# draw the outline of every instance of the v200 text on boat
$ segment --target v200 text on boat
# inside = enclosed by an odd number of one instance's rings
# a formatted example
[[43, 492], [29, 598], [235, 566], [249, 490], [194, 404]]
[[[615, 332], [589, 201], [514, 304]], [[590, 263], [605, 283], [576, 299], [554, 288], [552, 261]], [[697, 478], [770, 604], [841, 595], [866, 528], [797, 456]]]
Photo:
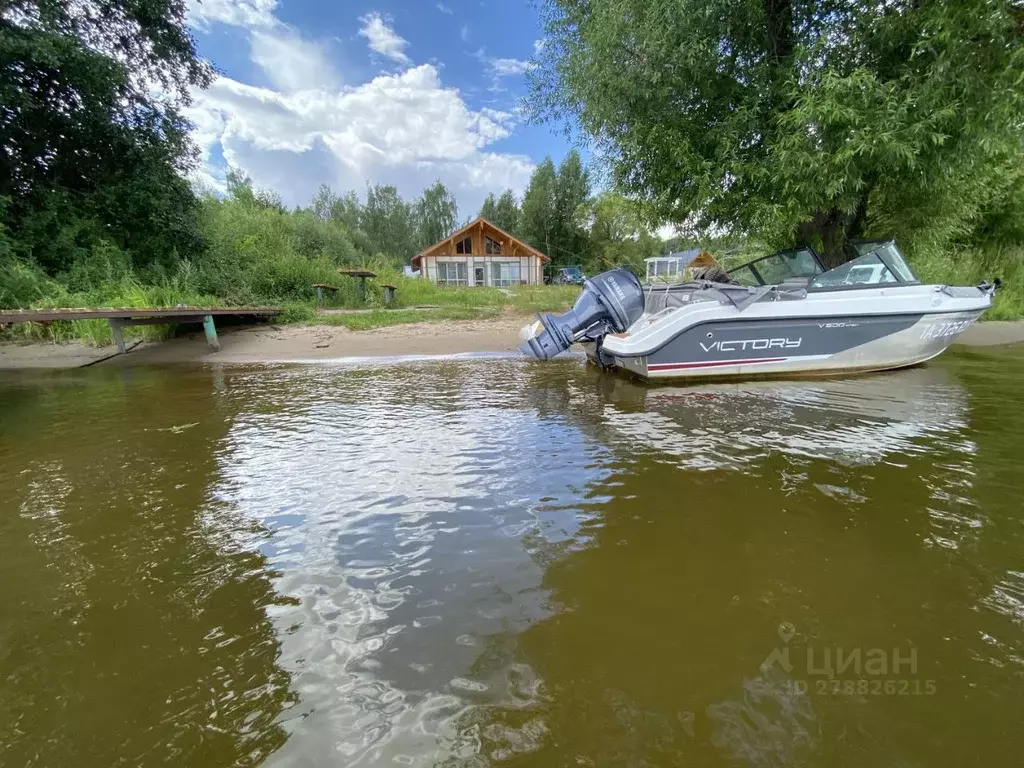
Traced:
[[921, 363], [940, 354], [990, 306], [1000, 281], [973, 286], [925, 285], [918, 280], [893, 241], [856, 244], [857, 257], [827, 272], [811, 248], [781, 251], [724, 272], [716, 268], [682, 284], [644, 285], [628, 270], [614, 269], [588, 280], [574, 307], [564, 315], [546, 314], [522, 330], [520, 350], [539, 359], [549, 359], [580, 341], [592, 361], [607, 369], [624, 369], [647, 379], [729, 377], [799, 374], [834, 374], [892, 369]]

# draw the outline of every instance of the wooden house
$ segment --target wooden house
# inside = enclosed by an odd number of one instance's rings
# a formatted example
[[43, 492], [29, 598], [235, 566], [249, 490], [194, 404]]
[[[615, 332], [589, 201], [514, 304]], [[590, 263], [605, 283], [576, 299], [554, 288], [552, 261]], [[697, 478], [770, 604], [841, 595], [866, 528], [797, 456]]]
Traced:
[[450, 236], [415, 255], [412, 259], [412, 267], [420, 270], [421, 277], [439, 284], [473, 286], [493, 286], [500, 287], [523, 284], [543, 284], [543, 266], [550, 261], [549, 257], [482, 218], [478, 218]]

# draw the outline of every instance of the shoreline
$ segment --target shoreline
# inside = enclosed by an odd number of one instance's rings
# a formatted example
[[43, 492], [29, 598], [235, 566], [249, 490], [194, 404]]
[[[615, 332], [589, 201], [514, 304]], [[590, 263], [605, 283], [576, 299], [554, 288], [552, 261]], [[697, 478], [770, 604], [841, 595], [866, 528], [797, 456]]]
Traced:
[[[114, 347], [90, 347], [79, 342], [57, 343], [48, 342], [0, 343], [0, 370], [57, 369], [96, 365], [129, 365], [203, 363], [251, 364], [341, 360], [355, 358], [450, 355], [472, 353], [513, 353], [517, 351], [519, 330], [531, 320], [525, 315], [458, 321], [421, 322], [357, 331], [330, 325], [248, 326], [220, 329], [219, 336], [221, 351], [210, 351], [201, 332], [185, 334], [165, 341], [139, 343], [121, 356]], [[954, 345], [982, 347], [1024, 343], [1024, 321], [989, 321], [974, 324], [956, 341]]]
[[115, 347], [91, 347], [79, 342], [57, 343], [48, 342], [0, 343], [0, 370], [52, 369], [88, 366], [204, 363], [276, 363], [337, 360], [349, 358], [385, 357], [493, 352], [508, 353], [517, 351], [519, 330], [531, 320], [527, 315], [515, 315], [484, 319], [419, 322], [358, 331], [331, 325], [276, 325], [242, 326], [217, 329], [221, 351], [211, 352], [202, 332], [187, 333], [164, 341], [139, 343], [122, 356]]

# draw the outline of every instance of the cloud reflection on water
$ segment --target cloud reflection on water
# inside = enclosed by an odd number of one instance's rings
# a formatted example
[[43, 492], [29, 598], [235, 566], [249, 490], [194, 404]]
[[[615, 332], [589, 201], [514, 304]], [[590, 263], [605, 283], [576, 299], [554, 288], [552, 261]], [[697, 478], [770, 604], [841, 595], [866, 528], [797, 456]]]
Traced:
[[[300, 606], [273, 609], [283, 640], [281, 664], [292, 672], [301, 715], [286, 721], [292, 737], [274, 759], [284, 765], [342, 759], [347, 763], [470, 764], [528, 753], [585, 764], [673, 754], [775, 766], [810, 759], [820, 747], [821, 706], [759, 673], [758, 665], [775, 640], [730, 638], [730, 632], [794, 615], [817, 637], [855, 633], [851, 618], [828, 604], [830, 579], [842, 578], [874, 591], [910, 569], [928, 546], [970, 543], [987, 520], [973, 502], [974, 456], [967, 390], [938, 367], [849, 381], [654, 388], [594, 375], [573, 362], [548, 368], [511, 360], [339, 369], [284, 369], [269, 381], [264, 374], [235, 374], [230, 397], [243, 406], [227, 440], [220, 494], [273, 533], [261, 548], [282, 574], [276, 587]], [[878, 550], [881, 529], [900, 548], [915, 540], [915, 556], [897, 565]], [[885, 637], [905, 607], [893, 599], [883, 616], [860, 627]], [[846, 565], [842, 575], [812, 555], [828, 548]], [[892, 710], [875, 706], [868, 720], [883, 723]], [[735, 672], [698, 671], [693, 665], [713, 662]], [[665, 702], [669, 679], [678, 680], [677, 702]], [[590, 706], [585, 731], [573, 714]], [[908, 516], [927, 514], [931, 531]], [[914, 586], [927, 603], [931, 586]]]

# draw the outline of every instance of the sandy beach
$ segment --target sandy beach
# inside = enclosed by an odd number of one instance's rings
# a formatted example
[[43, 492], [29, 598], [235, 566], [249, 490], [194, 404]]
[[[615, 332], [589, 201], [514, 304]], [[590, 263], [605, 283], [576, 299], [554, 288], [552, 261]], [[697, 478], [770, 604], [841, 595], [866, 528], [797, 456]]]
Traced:
[[207, 345], [202, 331], [159, 342], [137, 344], [125, 355], [118, 355], [115, 347], [96, 348], [77, 343], [0, 344], [0, 369], [49, 368], [68, 368], [91, 364], [118, 365], [193, 363], [265, 363], [363, 357], [387, 357], [405, 355], [439, 355], [469, 352], [510, 352], [516, 350], [518, 331], [529, 321], [529, 317], [516, 315], [484, 320], [445, 321], [399, 325], [364, 331], [352, 331], [343, 327], [322, 325], [298, 326], [268, 325], [219, 329], [220, 352], [212, 352]]
[[[270, 325], [225, 329], [219, 332], [220, 352], [210, 351], [201, 332], [183, 335], [163, 342], [139, 343], [125, 355], [118, 355], [114, 347], [95, 348], [78, 343], [10, 343], [0, 344], [0, 369], [69, 368], [92, 364], [103, 365], [132, 365], [188, 363], [264, 363], [326, 360], [357, 357], [389, 357], [407, 355], [439, 355], [476, 352], [511, 352], [516, 350], [518, 333], [529, 317], [516, 315], [482, 320], [430, 322], [393, 326], [365, 331], [353, 331], [337, 326], [280, 326]], [[975, 323], [956, 343], [971, 346], [989, 346], [1024, 343], [1024, 321]]]

